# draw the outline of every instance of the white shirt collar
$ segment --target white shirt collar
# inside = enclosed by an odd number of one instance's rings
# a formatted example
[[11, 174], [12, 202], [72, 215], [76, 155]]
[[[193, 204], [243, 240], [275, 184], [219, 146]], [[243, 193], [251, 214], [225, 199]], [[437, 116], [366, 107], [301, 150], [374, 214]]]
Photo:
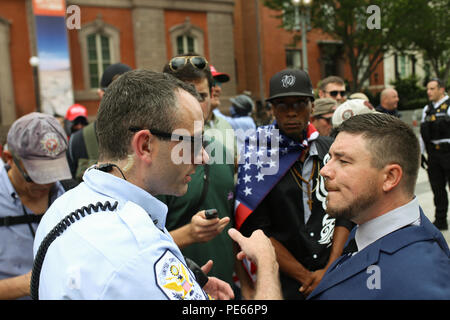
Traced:
[[418, 201], [415, 196], [410, 202], [389, 212], [358, 226], [356, 231], [355, 238], [358, 249], [359, 252], [369, 245], [388, 234], [400, 229], [410, 224], [419, 225], [420, 223], [420, 211]]
[[434, 103], [433, 102], [433, 107], [436, 108], [438, 108], [442, 103], [448, 99], [449, 99], [449, 96], [447, 95], [446, 94], [443, 98], [438, 101]]
[[119, 201], [119, 208], [128, 201], [131, 201], [142, 207], [151, 217], [153, 221], [159, 221], [154, 223], [160, 228], [164, 228], [168, 209], [167, 205], [162, 202], [143, 189], [123, 179], [102, 171], [94, 169], [94, 165], [84, 172], [83, 178], [84, 182], [93, 190], [101, 194], [103, 194]]

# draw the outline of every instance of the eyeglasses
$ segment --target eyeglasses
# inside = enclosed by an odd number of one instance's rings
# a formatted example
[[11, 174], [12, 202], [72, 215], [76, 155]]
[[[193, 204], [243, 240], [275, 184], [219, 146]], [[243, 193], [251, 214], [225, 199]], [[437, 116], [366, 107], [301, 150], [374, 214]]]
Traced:
[[316, 116], [317, 119], [322, 119], [326, 121], [327, 121], [328, 124], [331, 124], [332, 120], [332, 117], [326, 117], [320, 116]]
[[347, 94], [345, 90], [344, 91], [335, 90], [327, 92], [325, 92], [331, 95], [329, 96], [336, 97], [337, 97], [338, 94], [342, 95], [341, 96], [341, 97], [345, 97]]
[[149, 130], [151, 134], [158, 137], [163, 140], [180, 141], [191, 141], [191, 147], [192, 163], [194, 163], [194, 159], [201, 153], [202, 149], [206, 149], [206, 148], [209, 143], [204, 138], [203, 133], [200, 137], [196, 136], [188, 136], [165, 132], [154, 129], [150, 129], [132, 126], [127, 129], [134, 133], [138, 132], [142, 130]]
[[182, 56], [180, 57], [175, 57], [170, 60], [169, 65], [170, 69], [175, 72], [182, 68], [183, 67], [190, 61], [191, 65], [200, 70], [204, 70], [208, 65], [208, 61], [204, 57], [198, 56]]
[[222, 87], [222, 82], [218, 81], [219, 80], [214, 80], [213, 85], [213, 87], [218, 86], [218, 87]]
[[276, 100], [271, 103], [277, 110], [284, 112], [290, 110], [288, 109], [293, 109], [297, 112], [301, 111], [309, 105], [309, 99], [301, 99], [296, 102], [292, 103], [287, 103], [280, 101], [276, 101]]
[[13, 156], [13, 160], [20, 173], [21, 173], [26, 182], [31, 183], [33, 183], [33, 181], [27, 173], [22, 169], [18, 159], [14, 154]]

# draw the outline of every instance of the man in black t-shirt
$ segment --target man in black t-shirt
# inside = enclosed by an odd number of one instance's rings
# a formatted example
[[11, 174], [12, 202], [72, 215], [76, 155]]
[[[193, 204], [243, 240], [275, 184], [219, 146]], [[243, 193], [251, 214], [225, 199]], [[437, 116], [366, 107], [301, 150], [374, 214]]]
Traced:
[[[271, 133], [271, 145], [267, 148], [271, 154], [279, 153], [279, 170], [273, 175], [264, 175], [260, 172], [253, 177], [251, 163], [240, 164], [237, 190], [236, 223], [245, 236], [257, 229], [262, 229], [271, 240], [275, 248], [280, 269], [280, 277], [284, 299], [303, 299], [317, 286], [329, 265], [340, 256], [352, 225], [349, 221], [330, 218], [324, 211], [326, 194], [323, 181], [318, 173], [323, 164], [332, 141], [330, 137], [321, 137], [309, 121], [314, 97], [309, 77], [304, 71], [287, 69], [275, 74], [270, 80], [270, 96], [268, 100], [271, 104], [276, 120], [274, 125], [260, 128], [260, 132], [264, 131], [274, 133], [273, 129], [279, 129], [279, 136], [275, 137]], [[279, 142], [279, 147], [275, 148], [272, 144], [276, 138]], [[246, 148], [245, 156], [250, 156], [250, 149]], [[260, 161], [253, 169], [263, 166]], [[256, 153], [262, 154], [262, 149]]]

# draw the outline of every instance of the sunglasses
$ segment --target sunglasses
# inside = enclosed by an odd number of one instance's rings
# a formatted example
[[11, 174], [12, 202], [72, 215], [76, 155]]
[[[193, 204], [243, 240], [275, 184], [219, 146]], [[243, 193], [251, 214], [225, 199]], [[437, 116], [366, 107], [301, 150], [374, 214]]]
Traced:
[[329, 124], [331, 124], [332, 120], [332, 117], [328, 117], [318, 116], [315, 118], [319, 119], [323, 119], [324, 120]]
[[13, 160], [20, 173], [21, 173], [26, 182], [30, 183], [34, 182], [33, 181], [27, 173], [23, 170], [21, 166], [18, 158], [14, 155], [13, 156]]
[[309, 104], [309, 99], [303, 99], [293, 103], [287, 103], [279, 101], [274, 101], [271, 103], [274, 107], [276, 109], [283, 112], [290, 110], [288, 109], [293, 109], [297, 112], [302, 110], [308, 106]]
[[194, 67], [200, 70], [204, 70], [208, 65], [208, 61], [204, 57], [198, 56], [182, 56], [180, 57], [175, 57], [170, 60], [169, 65], [170, 69], [175, 72], [184, 67], [188, 62]]
[[342, 96], [340, 97], [345, 97], [347, 94], [345, 90], [344, 91], [333, 90], [333, 91], [326, 92], [331, 95], [329, 96], [336, 97], [337, 97], [339, 93]]
[[201, 154], [202, 149], [206, 149], [206, 148], [209, 143], [204, 138], [203, 134], [199, 137], [193, 136], [177, 135], [179, 134], [169, 133], [165, 132], [154, 129], [149, 129], [138, 127], [131, 126], [127, 129], [134, 133], [144, 130], [149, 130], [151, 134], [163, 140], [180, 141], [187, 141], [191, 142], [191, 157], [192, 163], [194, 163], [194, 159]]

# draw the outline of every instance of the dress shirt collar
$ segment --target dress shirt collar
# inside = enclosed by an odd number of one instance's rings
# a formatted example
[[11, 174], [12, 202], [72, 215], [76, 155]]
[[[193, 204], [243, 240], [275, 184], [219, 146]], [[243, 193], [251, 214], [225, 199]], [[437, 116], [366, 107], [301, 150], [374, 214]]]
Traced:
[[418, 225], [420, 224], [420, 210], [417, 198], [415, 197], [410, 202], [389, 212], [358, 226], [356, 231], [355, 238], [358, 249], [359, 252], [369, 245], [388, 234], [400, 229], [411, 224]]

